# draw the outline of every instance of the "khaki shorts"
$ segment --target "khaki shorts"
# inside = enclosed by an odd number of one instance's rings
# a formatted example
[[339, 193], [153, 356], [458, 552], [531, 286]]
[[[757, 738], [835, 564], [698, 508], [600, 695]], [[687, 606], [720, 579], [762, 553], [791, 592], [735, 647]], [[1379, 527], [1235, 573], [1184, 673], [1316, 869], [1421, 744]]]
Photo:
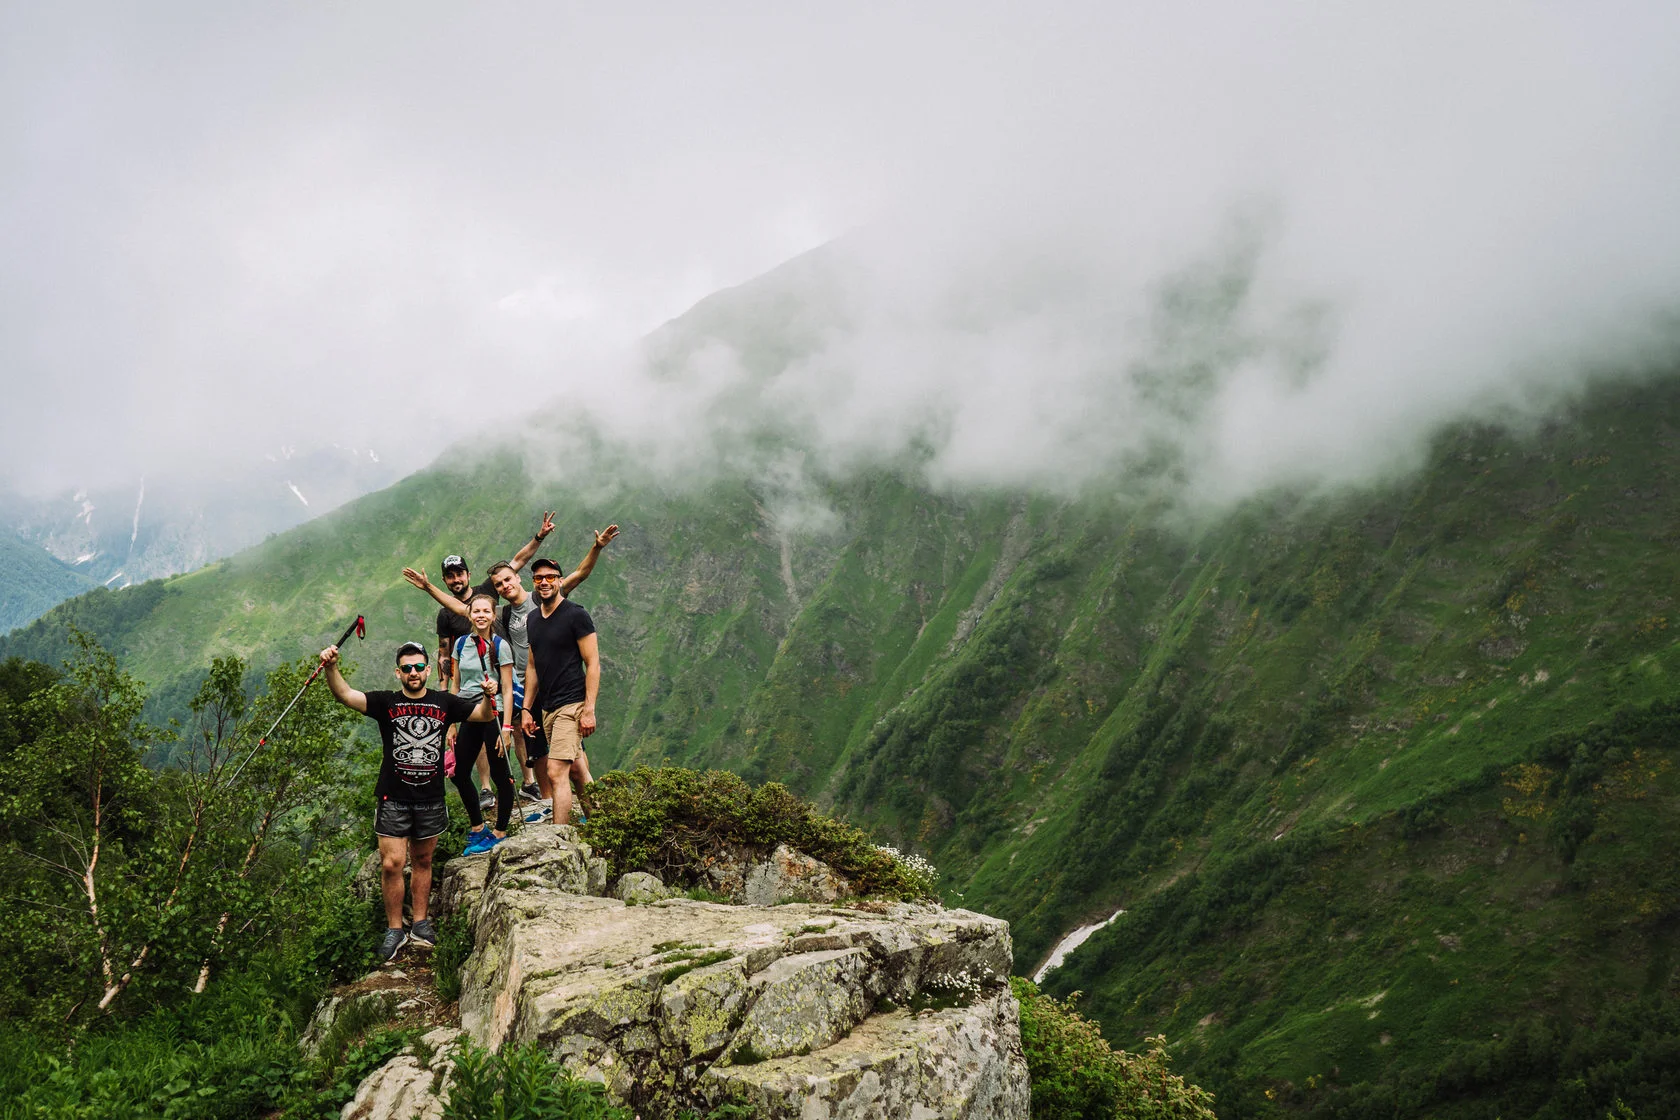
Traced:
[[579, 732], [579, 717], [584, 705], [581, 700], [543, 713], [543, 730], [549, 746], [548, 757], [569, 762], [577, 759], [583, 749], [581, 736]]

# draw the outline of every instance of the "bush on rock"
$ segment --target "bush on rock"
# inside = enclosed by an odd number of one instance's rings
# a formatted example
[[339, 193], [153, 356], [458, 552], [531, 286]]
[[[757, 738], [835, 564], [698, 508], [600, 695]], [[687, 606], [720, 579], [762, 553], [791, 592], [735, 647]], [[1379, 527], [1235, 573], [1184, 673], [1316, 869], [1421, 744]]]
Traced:
[[1031, 981], [1016, 977], [1009, 982], [1020, 1004], [1021, 1039], [1030, 1077], [1033, 1120], [1215, 1120], [1212, 1094], [1168, 1071], [1163, 1038], [1150, 1039], [1151, 1048], [1142, 1056], [1114, 1050], [1101, 1034], [1100, 1025], [1075, 1011], [1076, 994], [1063, 1002], [1041, 993]]
[[608, 859], [613, 877], [632, 871], [651, 872], [668, 884], [695, 885], [720, 852], [744, 848], [764, 853], [783, 843], [827, 864], [848, 879], [858, 894], [907, 901], [937, 898], [934, 875], [924, 861], [902, 858], [873, 844], [861, 830], [828, 817], [777, 782], [754, 787], [731, 772], [643, 767], [610, 773], [585, 788], [581, 798], [588, 818], [581, 833], [596, 853]]

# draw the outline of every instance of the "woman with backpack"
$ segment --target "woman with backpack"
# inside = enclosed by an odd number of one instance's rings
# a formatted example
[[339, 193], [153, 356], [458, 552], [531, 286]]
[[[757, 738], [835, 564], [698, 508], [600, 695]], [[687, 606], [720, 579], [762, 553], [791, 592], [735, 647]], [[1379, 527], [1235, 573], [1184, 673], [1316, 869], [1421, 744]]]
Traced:
[[[511, 743], [511, 713], [507, 698], [512, 696], [513, 656], [511, 646], [494, 632], [496, 597], [480, 591], [469, 600], [470, 633], [456, 639], [448, 690], [470, 700], [481, 696], [486, 676], [498, 681], [499, 718], [486, 722], [450, 725], [448, 742], [454, 753], [453, 782], [467, 810], [472, 826], [463, 855], [475, 855], [489, 850], [506, 838], [515, 795], [506, 753]], [[485, 826], [477, 789], [473, 779], [474, 766], [481, 749], [485, 754], [496, 790], [496, 823], [494, 829]]]

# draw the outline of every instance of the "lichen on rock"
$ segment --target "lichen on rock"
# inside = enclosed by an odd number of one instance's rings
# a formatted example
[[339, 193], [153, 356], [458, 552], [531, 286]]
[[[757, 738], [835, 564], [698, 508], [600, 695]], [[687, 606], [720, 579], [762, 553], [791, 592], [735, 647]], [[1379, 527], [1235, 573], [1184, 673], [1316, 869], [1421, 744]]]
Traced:
[[[728, 1099], [747, 1100], [762, 1117], [1026, 1119], [1028, 1093], [1014, 998], [1003, 981], [1012, 958], [1008, 925], [996, 918], [928, 903], [730, 905], [685, 898], [645, 898], [646, 882], [620, 880], [617, 892], [637, 897], [638, 906], [603, 896], [606, 877], [589, 875], [592, 854], [569, 827], [532, 828], [479, 859], [450, 861], [441, 896], [472, 923], [475, 949], [461, 970], [460, 1026], [479, 1046], [536, 1043], [574, 1074], [598, 1082], [649, 1120], [691, 1108], [703, 1112]], [[823, 892], [843, 890], [844, 880], [790, 848], [778, 850], [760, 881], [781, 903], [789, 883], [819, 883]], [[955, 1007], [947, 995], [937, 1010], [909, 1010], [948, 975], [978, 976]], [[382, 1099], [407, 1099], [399, 1089], [421, 1077], [398, 1060], [379, 1073]]]

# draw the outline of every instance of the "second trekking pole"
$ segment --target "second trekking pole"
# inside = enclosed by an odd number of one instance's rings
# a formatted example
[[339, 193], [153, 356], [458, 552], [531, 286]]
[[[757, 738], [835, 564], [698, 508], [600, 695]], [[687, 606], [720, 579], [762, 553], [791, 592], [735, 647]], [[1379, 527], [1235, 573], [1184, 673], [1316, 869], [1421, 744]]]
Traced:
[[[235, 780], [255, 755], [267, 742], [269, 738], [324, 668], [324, 664], [317, 664], [315, 669], [234, 773], [229, 783]], [[359, 639], [365, 640], [365, 617], [359, 614], [333, 646], [340, 648], [353, 632]]]

